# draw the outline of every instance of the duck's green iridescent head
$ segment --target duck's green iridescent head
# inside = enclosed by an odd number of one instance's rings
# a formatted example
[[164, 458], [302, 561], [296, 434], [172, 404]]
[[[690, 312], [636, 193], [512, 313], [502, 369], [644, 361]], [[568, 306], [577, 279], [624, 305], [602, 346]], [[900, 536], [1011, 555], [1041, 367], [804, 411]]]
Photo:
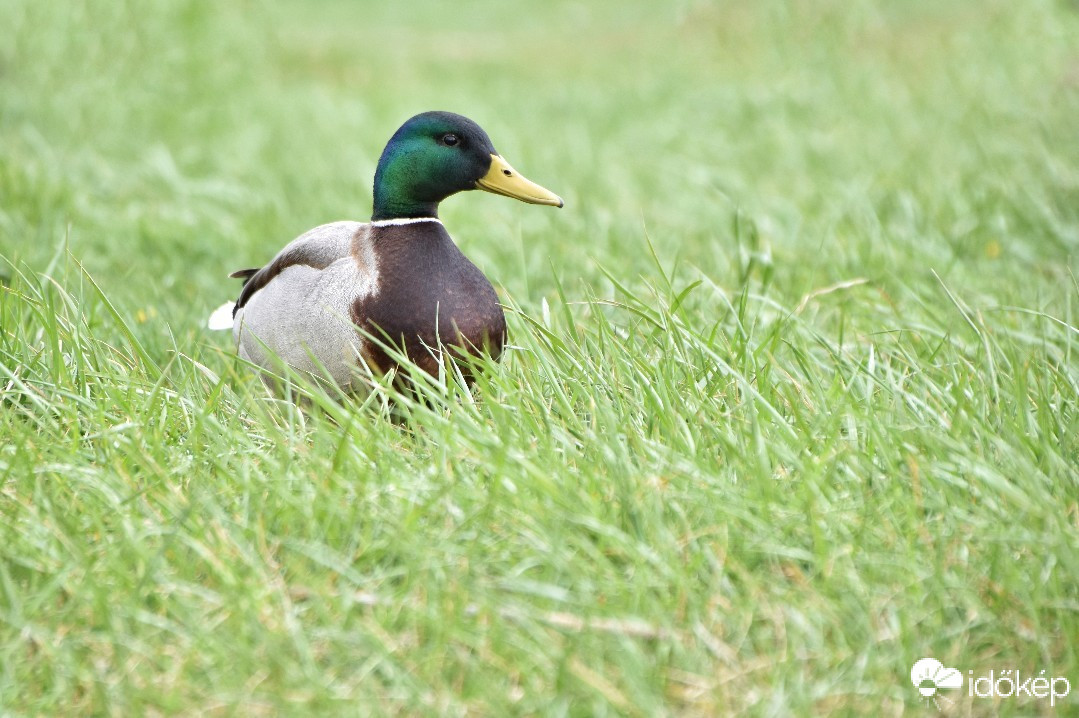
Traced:
[[558, 196], [521, 176], [497, 153], [485, 131], [467, 117], [447, 112], [426, 112], [413, 117], [403, 124], [392, 137], [380, 157], [374, 180], [374, 220], [419, 217], [437, 217], [438, 204], [447, 197], [460, 191], [480, 189], [534, 203], [563, 207], [563, 202]]

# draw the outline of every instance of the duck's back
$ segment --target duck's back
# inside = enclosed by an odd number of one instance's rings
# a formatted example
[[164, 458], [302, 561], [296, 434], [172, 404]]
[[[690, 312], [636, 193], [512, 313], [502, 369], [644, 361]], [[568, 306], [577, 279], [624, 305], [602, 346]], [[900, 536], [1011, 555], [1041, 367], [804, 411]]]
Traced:
[[328, 372], [335, 382], [346, 388], [350, 386], [361, 358], [364, 343], [351, 320], [351, 304], [373, 290], [373, 271], [355, 258], [364, 254], [369, 225], [358, 222], [335, 222], [311, 230], [290, 243], [270, 263], [250, 277], [237, 303], [233, 321], [233, 332], [241, 357], [261, 367], [274, 369], [273, 354], [293, 368], [319, 375]]

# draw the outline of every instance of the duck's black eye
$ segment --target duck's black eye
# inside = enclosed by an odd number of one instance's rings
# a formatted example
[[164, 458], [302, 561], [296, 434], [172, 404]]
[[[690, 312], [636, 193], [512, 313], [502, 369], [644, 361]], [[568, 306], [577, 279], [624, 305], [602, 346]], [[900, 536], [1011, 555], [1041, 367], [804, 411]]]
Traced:
[[444, 135], [441, 139], [442, 143], [448, 146], [452, 147], [458, 145], [459, 142], [459, 138], [456, 134], [450, 133]]

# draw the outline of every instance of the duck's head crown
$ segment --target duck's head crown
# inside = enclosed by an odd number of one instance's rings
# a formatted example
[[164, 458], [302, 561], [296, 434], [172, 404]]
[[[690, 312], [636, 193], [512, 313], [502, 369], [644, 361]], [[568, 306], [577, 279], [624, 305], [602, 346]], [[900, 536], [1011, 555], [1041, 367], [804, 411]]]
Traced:
[[451, 112], [431, 111], [411, 117], [392, 135], [381, 156], [375, 173], [373, 220], [416, 217], [437, 217], [438, 204], [447, 197], [461, 191], [480, 188], [531, 202], [562, 205], [561, 198], [516, 174], [498, 154], [486, 132], [478, 124], [463, 116]]

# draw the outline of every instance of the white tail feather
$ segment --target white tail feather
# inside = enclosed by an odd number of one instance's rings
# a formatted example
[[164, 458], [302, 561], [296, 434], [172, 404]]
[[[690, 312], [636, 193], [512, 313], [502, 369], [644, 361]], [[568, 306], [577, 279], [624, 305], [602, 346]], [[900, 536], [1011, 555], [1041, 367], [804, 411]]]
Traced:
[[228, 330], [233, 328], [233, 310], [236, 302], [229, 301], [217, 308], [209, 317], [207, 326], [211, 330]]

